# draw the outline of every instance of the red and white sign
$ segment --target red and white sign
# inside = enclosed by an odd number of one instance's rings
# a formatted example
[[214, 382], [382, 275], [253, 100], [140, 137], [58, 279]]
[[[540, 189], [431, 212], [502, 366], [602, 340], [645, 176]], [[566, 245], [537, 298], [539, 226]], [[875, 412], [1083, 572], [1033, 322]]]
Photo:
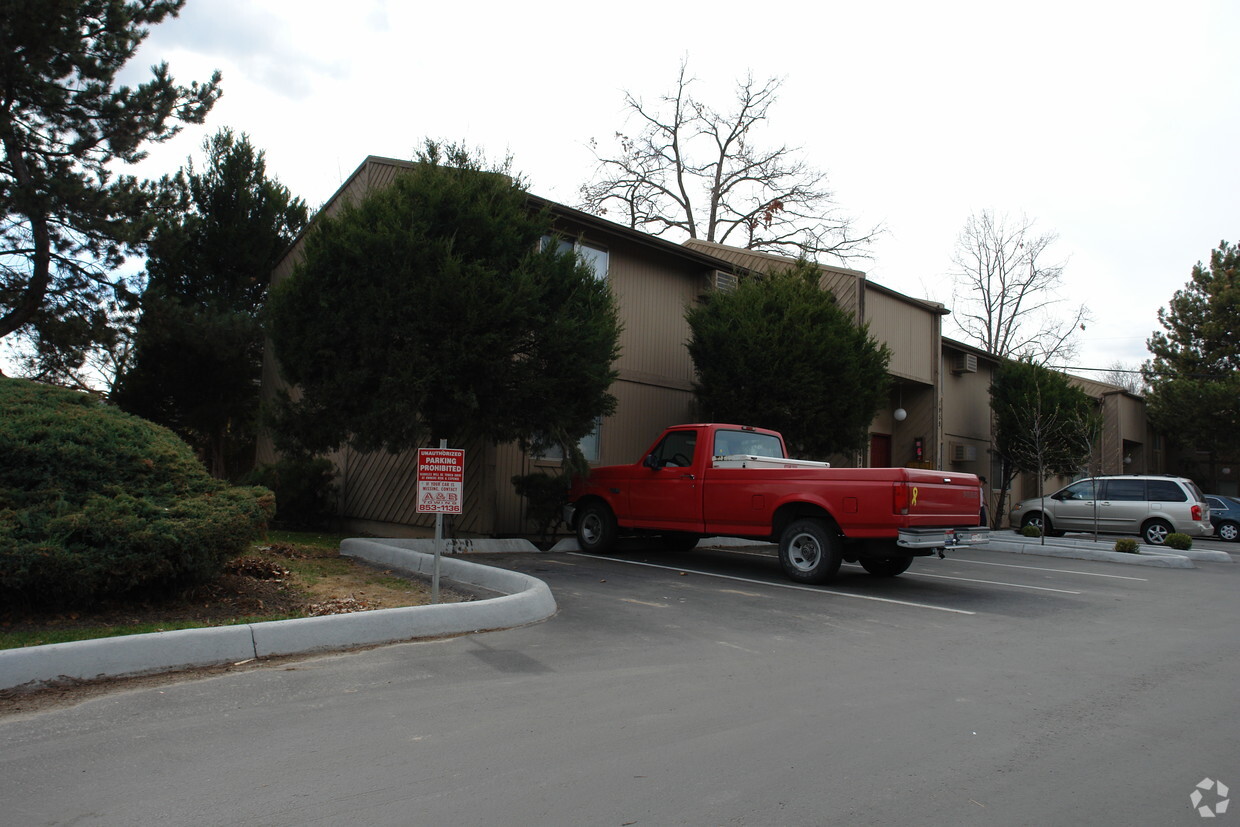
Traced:
[[417, 487], [417, 513], [435, 513], [458, 514], [462, 513], [464, 470], [464, 451], [459, 449], [433, 448], [422, 448], [418, 452]]

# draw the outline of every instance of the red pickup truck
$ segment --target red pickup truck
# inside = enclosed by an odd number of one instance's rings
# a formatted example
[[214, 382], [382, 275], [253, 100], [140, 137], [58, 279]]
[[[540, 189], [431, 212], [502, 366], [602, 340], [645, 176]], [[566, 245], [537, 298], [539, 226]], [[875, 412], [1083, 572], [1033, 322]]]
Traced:
[[835, 576], [842, 561], [857, 562], [873, 575], [894, 576], [906, 571], [915, 556], [942, 555], [946, 547], [986, 543], [989, 529], [980, 526], [981, 492], [979, 477], [970, 474], [906, 468], [832, 468], [826, 463], [789, 459], [780, 433], [742, 425], [692, 424], [669, 427], [636, 464], [594, 468], [587, 478], [575, 479], [564, 514], [583, 551], [603, 553], [611, 549], [622, 534], [655, 534], [666, 549], [691, 549], [703, 536], [728, 536], [778, 543], [780, 563], [788, 578], [805, 583], [825, 583]]

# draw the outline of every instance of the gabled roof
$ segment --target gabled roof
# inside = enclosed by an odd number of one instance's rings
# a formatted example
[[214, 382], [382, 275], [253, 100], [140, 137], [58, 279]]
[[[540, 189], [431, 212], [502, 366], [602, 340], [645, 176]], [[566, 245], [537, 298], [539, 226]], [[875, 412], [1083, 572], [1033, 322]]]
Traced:
[[[735, 266], [751, 272], [766, 272], [773, 267], [788, 267], [796, 261], [793, 257], [761, 251], [739, 248], [698, 239], [689, 239], [684, 242], [684, 246], [710, 254], [727, 261]], [[865, 271], [831, 265], [817, 263], [818, 268], [828, 275], [853, 279], [864, 284], [865, 289], [881, 293], [929, 312], [947, 316], [950, 312], [940, 303], [912, 297], [867, 279]]]
[[[731, 270], [728, 262], [705, 251], [692, 249], [609, 220], [530, 193], [529, 200], [537, 206], [547, 208], [555, 216], [603, 234], [619, 237], [635, 244], [655, 249], [664, 254], [692, 262], [705, 268]], [[416, 168], [417, 162], [372, 155], [367, 157], [322, 206], [315, 215], [327, 214], [353, 190], [364, 193], [385, 186], [402, 171]], [[293, 248], [313, 223], [313, 219], [289, 248]]]

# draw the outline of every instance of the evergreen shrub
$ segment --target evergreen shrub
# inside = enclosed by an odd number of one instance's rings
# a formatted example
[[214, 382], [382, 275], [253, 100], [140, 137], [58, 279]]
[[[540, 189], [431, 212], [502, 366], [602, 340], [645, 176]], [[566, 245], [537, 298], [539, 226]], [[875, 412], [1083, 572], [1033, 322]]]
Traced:
[[570, 479], [565, 475], [554, 476], [541, 472], [515, 476], [511, 480], [518, 495], [526, 500], [527, 518], [535, 523], [540, 540], [546, 542], [562, 521], [562, 507], [567, 501]]
[[288, 528], [318, 529], [328, 525], [332, 517], [335, 488], [335, 470], [330, 460], [306, 455], [284, 456], [275, 463], [261, 465], [247, 476], [246, 483], [265, 487], [274, 492], [278, 517], [275, 524]]
[[1135, 539], [1129, 538], [1121, 538], [1116, 541], [1113, 551], [1125, 553], [1139, 553], [1138, 548], [1138, 543]]
[[1189, 550], [1192, 546], [1192, 538], [1188, 535], [1181, 533], [1172, 533], [1167, 536], [1164, 542], [1165, 546], [1175, 550]]
[[188, 446], [169, 430], [123, 412], [87, 394], [18, 379], [0, 378], [0, 604], [19, 601], [47, 607], [83, 606], [103, 598], [176, 589], [206, 581], [219, 574], [225, 561], [242, 553], [274, 514], [275, 499], [267, 488], [237, 488], [210, 477]]

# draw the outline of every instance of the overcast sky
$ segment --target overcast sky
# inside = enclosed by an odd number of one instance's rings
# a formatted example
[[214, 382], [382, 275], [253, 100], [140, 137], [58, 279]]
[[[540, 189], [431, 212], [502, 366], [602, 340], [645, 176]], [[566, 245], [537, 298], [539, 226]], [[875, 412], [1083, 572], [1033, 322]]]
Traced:
[[590, 138], [605, 142], [624, 125], [624, 90], [650, 101], [672, 88], [681, 60], [687, 57], [698, 97], [723, 108], [744, 74], [785, 79], [762, 143], [800, 146], [806, 162], [826, 172], [838, 203], [860, 226], [885, 225], [871, 261], [853, 263], [881, 285], [951, 305], [951, 257], [968, 215], [983, 209], [1034, 219], [1037, 231], [1059, 233], [1053, 254], [1066, 261], [1065, 299], [1087, 304], [1095, 320], [1080, 337], [1079, 368], [1135, 367], [1148, 356], [1144, 342], [1158, 327], [1156, 314], [1221, 240], [1240, 242], [1240, 3], [1230, 2], [966, 2], [821, 2], [810, 5], [743, 3], [425, 3], [396, 0], [190, 0], [180, 18], [156, 26], [134, 62], [130, 83], [164, 59], [182, 84], [222, 69], [224, 95], [206, 124], [155, 150], [140, 174], [170, 172], [198, 153], [203, 137], [226, 125], [246, 134], [267, 156], [269, 173], [317, 208], [369, 154], [409, 159], [425, 136], [463, 141], [500, 157], [510, 152], [535, 193], [571, 205], [593, 169]]

